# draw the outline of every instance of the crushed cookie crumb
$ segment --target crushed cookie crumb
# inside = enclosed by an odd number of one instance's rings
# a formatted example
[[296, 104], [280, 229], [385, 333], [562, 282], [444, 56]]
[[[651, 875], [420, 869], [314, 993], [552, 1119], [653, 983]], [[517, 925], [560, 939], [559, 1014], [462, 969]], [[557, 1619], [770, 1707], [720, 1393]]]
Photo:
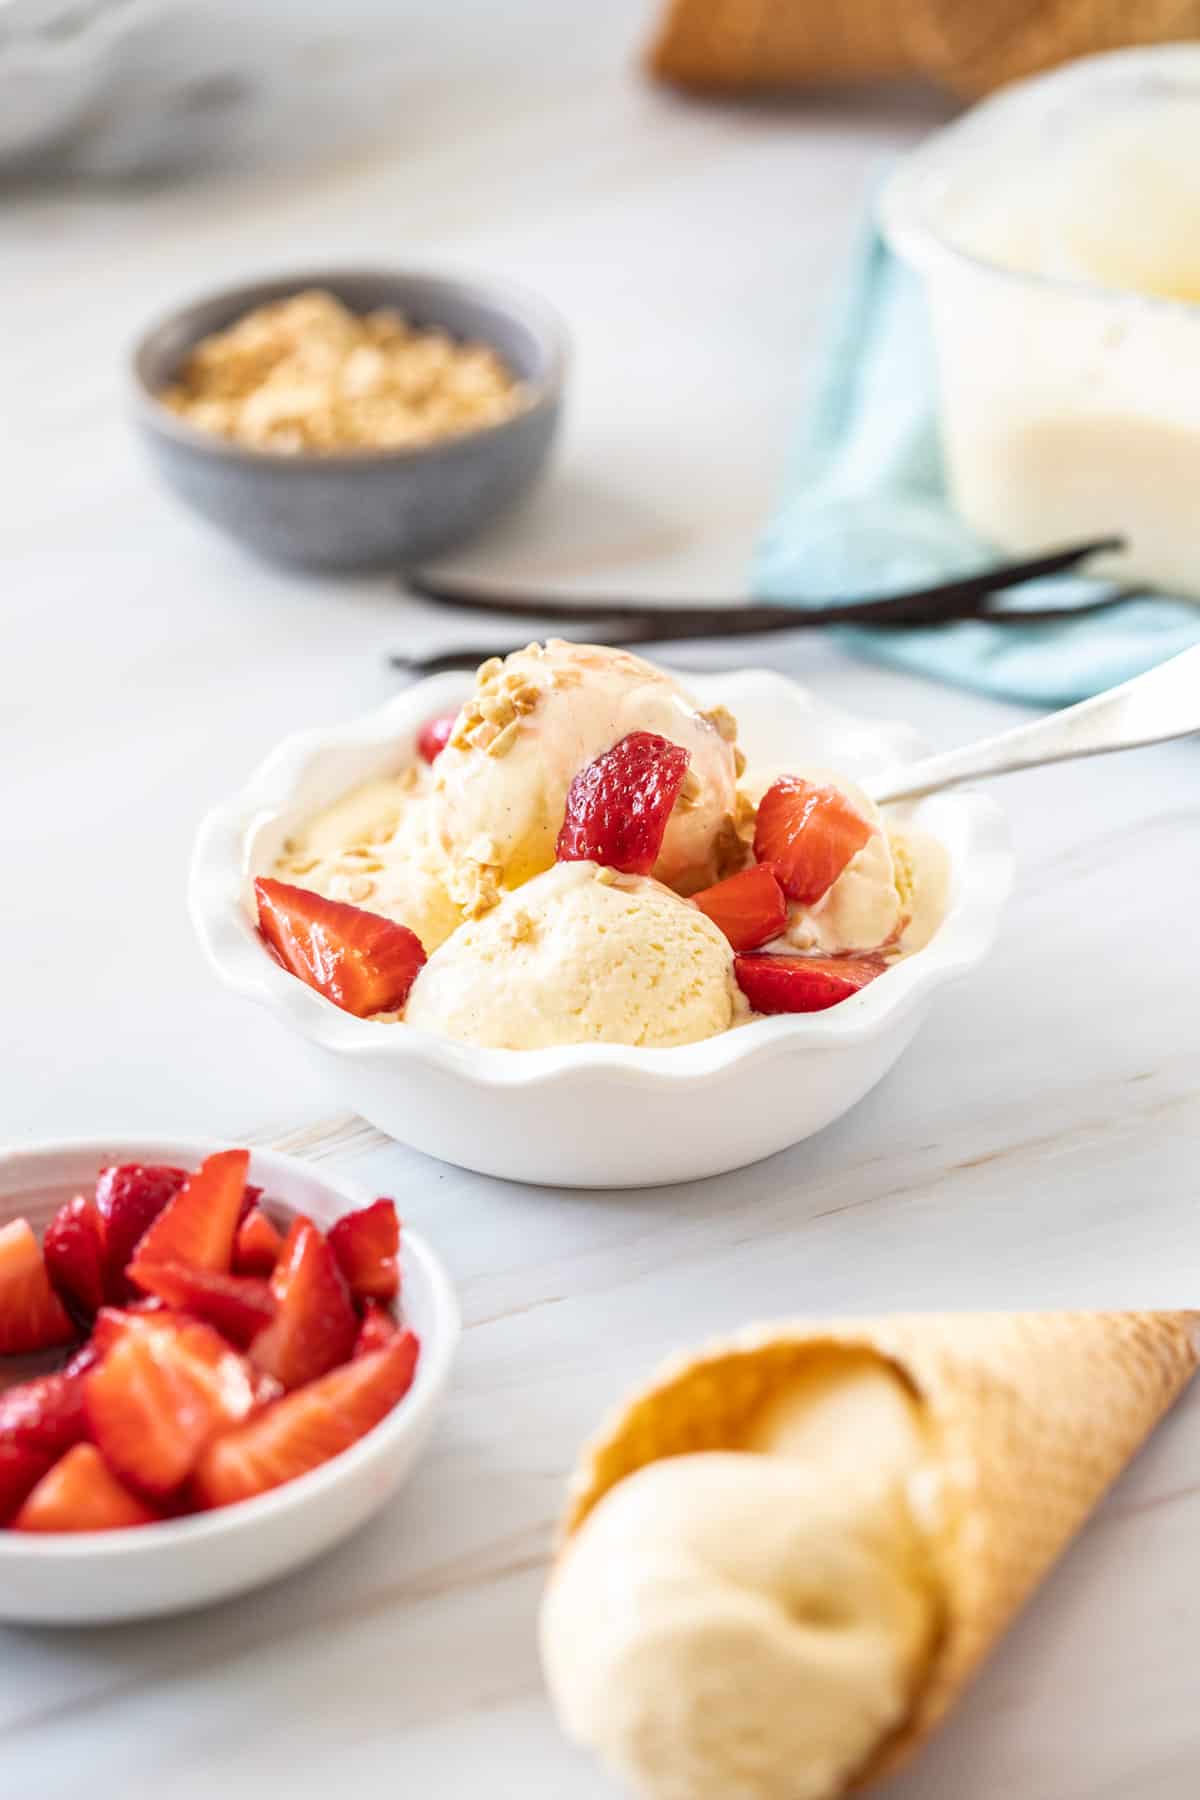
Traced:
[[538, 932], [537, 920], [524, 908], [516, 908], [499, 923], [499, 934], [505, 941], [514, 946], [535, 940]]
[[699, 715], [714, 728], [725, 742], [732, 744], [736, 742], [737, 734], [737, 723], [730, 710], [721, 703]]
[[520, 719], [514, 718], [500, 730], [487, 745], [486, 752], [489, 756], [501, 757], [507, 754], [513, 747], [520, 730]]
[[681, 811], [692, 811], [699, 805], [702, 793], [702, 785], [698, 777], [692, 769], [688, 768], [685, 773], [675, 803], [675, 809]]
[[527, 390], [490, 344], [457, 341], [443, 330], [414, 327], [392, 308], [356, 315], [330, 292], [310, 290], [255, 308], [227, 328], [201, 339], [190, 351], [175, 381], [160, 392], [162, 404], [197, 428], [253, 448], [295, 454], [367, 448], [385, 449], [430, 443], [512, 417], [525, 405]]

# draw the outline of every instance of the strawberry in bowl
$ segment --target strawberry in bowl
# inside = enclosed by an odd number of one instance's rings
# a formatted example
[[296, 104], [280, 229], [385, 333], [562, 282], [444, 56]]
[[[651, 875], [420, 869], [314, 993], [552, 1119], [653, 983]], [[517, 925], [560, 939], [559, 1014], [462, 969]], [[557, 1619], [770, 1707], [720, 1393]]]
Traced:
[[[336, 1096], [390, 1134], [439, 1157], [504, 1177], [569, 1185], [638, 1185], [711, 1174], [797, 1141], [846, 1108], [902, 1051], [936, 987], [980, 958], [989, 942], [1012, 875], [1001, 815], [990, 800], [958, 793], [883, 811], [869, 797], [870, 777], [920, 750], [906, 729], [850, 717], [779, 677], [753, 672], [681, 680], [624, 651], [552, 642], [484, 663], [474, 679], [442, 675], [408, 690], [374, 716], [282, 746], [234, 802], [210, 816], [196, 845], [192, 913], [214, 966], [231, 987], [263, 1004], [312, 1045]], [[301, 953], [280, 958], [267, 882], [289, 887]], [[853, 1040], [863, 1052], [822, 1065], [826, 1052]]]
[[[331, 1542], [380, 1505], [414, 1459], [447, 1373], [458, 1322], [447, 1282], [428, 1249], [401, 1224], [391, 1199], [359, 1204], [290, 1159], [267, 1153], [179, 1144], [174, 1155], [126, 1155], [126, 1144], [13, 1152], [0, 1163], [0, 1358], [0, 1619], [78, 1620], [135, 1616], [217, 1597], [292, 1566]], [[112, 1253], [135, 1209], [144, 1224], [119, 1267]], [[114, 1561], [109, 1543], [145, 1546]]]

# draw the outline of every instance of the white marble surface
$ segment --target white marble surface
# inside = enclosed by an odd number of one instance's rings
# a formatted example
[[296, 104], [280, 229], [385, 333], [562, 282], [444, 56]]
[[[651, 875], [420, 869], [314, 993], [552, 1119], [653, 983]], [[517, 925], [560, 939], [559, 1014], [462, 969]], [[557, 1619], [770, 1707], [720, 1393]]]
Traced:
[[[388, 583], [301, 582], [250, 564], [154, 489], [123, 423], [121, 349], [156, 307], [241, 274], [328, 258], [491, 268], [542, 289], [569, 315], [577, 345], [569, 431], [553, 478], [534, 506], [463, 562], [559, 582], [690, 594], [735, 588], [801, 404], [812, 335], [879, 161], [937, 118], [937, 101], [830, 99], [792, 110], [701, 109], [648, 92], [628, 69], [645, 7], [371, 5], [243, 11], [223, 0], [147, 56], [194, 78], [188, 181], [9, 188], [0, 202], [4, 647], [0, 657], [5, 1031], [0, 1117], [7, 1140], [128, 1127], [286, 1141], [391, 1191], [448, 1258], [468, 1323], [458, 1383], [425, 1468], [397, 1505], [355, 1542], [299, 1578], [243, 1602], [168, 1624], [89, 1633], [0, 1632], [0, 1795], [43, 1800], [325, 1796], [334, 1783], [453, 1795], [602, 1798], [610, 1787], [560, 1742], [540, 1692], [531, 1628], [549, 1531], [573, 1448], [615, 1396], [671, 1347], [754, 1317], [800, 1310], [1195, 1302], [1200, 1043], [1196, 1027], [1197, 749], [1191, 744], [1006, 782], [1022, 869], [1008, 924], [991, 963], [946, 997], [899, 1070], [843, 1123], [809, 1144], [740, 1175], [682, 1190], [582, 1196], [498, 1185], [418, 1158], [331, 1111], [296, 1043], [215, 988], [189, 935], [181, 893], [196, 818], [295, 724], [352, 713], [392, 691], [383, 652], [430, 629]], [[1171, 1420], [1034, 1605], [942, 1738], [892, 1799], [1181, 1800], [1195, 1792], [1200, 1393]], [[911, 718], [944, 745], [1003, 723], [1013, 710], [853, 662], [824, 641], [773, 654], [842, 704]], [[120, 169], [136, 126], [125, 112], [91, 146], [94, 168]]]

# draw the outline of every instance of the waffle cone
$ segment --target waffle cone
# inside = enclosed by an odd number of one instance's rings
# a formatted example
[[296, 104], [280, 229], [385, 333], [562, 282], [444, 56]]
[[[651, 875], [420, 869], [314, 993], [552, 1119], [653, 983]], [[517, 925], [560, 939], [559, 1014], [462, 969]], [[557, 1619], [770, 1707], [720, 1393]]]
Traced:
[[785, 1322], [751, 1329], [687, 1361], [676, 1360], [586, 1448], [572, 1484], [563, 1533], [570, 1535], [609, 1489], [640, 1466], [670, 1455], [737, 1447], [749, 1416], [813, 1351], [842, 1346], [872, 1351], [892, 1366], [923, 1403], [940, 1483], [939, 1525], [932, 1548], [944, 1605], [941, 1633], [907, 1720], [879, 1751], [854, 1785], [863, 1785], [911, 1756], [933, 1732], [1023, 1603], [1195, 1372], [1200, 1359], [1200, 1314], [1196, 1313], [1065, 1313], [913, 1316], [815, 1325]]
[[893, 0], [669, 0], [647, 59], [652, 72], [663, 80], [698, 89], [778, 88], [907, 74], [925, 74], [968, 98], [1075, 57], [1136, 44], [1150, 44], [1194, 37], [1200, 28], [1200, 0], [1140, 0], [1114, 6], [1110, 0], [909, 0], [902, 7]]

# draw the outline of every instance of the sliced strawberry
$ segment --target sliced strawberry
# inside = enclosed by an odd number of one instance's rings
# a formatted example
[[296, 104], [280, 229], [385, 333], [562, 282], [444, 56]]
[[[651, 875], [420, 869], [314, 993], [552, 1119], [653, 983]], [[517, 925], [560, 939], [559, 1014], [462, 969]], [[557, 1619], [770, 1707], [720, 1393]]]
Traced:
[[91, 1198], [78, 1196], [61, 1207], [43, 1235], [43, 1254], [47, 1270], [53, 1284], [65, 1302], [89, 1318], [98, 1311], [104, 1300], [103, 1225], [99, 1209]]
[[833, 1006], [853, 995], [883, 972], [889, 966], [883, 957], [871, 955], [851, 957], [738, 956], [734, 960], [736, 981], [755, 1012], [762, 1014], [817, 1012]]
[[416, 746], [419, 754], [429, 764], [434, 763], [445, 747], [452, 733], [458, 716], [456, 712], [448, 712], [430, 718], [422, 725], [417, 735]]
[[14, 1529], [35, 1532], [71, 1532], [121, 1529], [155, 1522], [159, 1515], [123, 1485], [105, 1463], [99, 1451], [92, 1444], [79, 1444], [71, 1450], [36, 1484], [13, 1522]]
[[781, 933], [787, 925], [787, 899], [772, 866], [760, 862], [692, 896], [693, 903], [719, 926], [736, 952], [755, 949]]
[[160, 1298], [169, 1307], [209, 1323], [238, 1348], [244, 1348], [276, 1315], [277, 1303], [266, 1278], [236, 1275], [174, 1263], [134, 1262], [128, 1270], [132, 1282]]
[[372, 1300], [367, 1302], [352, 1353], [355, 1359], [384, 1347], [399, 1334], [400, 1328], [391, 1311], [377, 1301]]
[[66, 1372], [42, 1376], [0, 1392], [0, 1445], [34, 1451], [55, 1459], [85, 1435], [86, 1425], [81, 1381]]
[[368, 1207], [344, 1215], [328, 1231], [328, 1241], [355, 1300], [390, 1300], [398, 1293], [400, 1278], [398, 1262], [400, 1226], [393, 1200], [381, 1198]]
[[114, 1471], [140, 1491], [155, 1495], [167, 1495], [186, 1479], [202, 1450], [220, 1432], [245, 1419], [255, 1408], [255, 1396], [247, 1364], [208, 1326], [197, 1322], [168, 1320], [124, 1332], [96, 1369], [83, 1378], [84, 1400], [91, 1435]]
[[351, 1446], [377, 1424], [404, 1397], [412, 1383], [419, 1354], [418, 1339], [408, 1330], [384, 1346], [292, 1393], [243, 1426], [217, 1439], [201, 1457], [192, 1485], [200, 1506], [216, 1507], [251, 1498], [305, 1474]]
[[187, 1171], [181, 1168], [130, 1164], [107, 1167], [101, 1171], [96, 1188], [96, 1203], [103, 1222], [104, 1252], [104, 1290], [107, 1301], [118, 1303], [126, 1299], [131, 1291], [125, 1276], [125, 1270], [136, 1246], [153, 1221], [187, 1181]]
[[556, 851], [558, 861], [591, 860], [628, 874], [648, 875], [657, 861], [669, 819], [688, 768], [688, 752], [664, 738], [648, 732], [630, 733], [579, 772], [571, 783]]
[[20, 1508], [30, 1492], [52, 1466], [53, 1458], [46, 1454], [12, 1445], [0, 1444], [0, 1526], [7, 1525]]
[[124, 1334], [152, 1323], [164, 1324], [173, 1319], [181, 1323], [184, 1315], [171, 1313], [157, 1296], [147, 1296], [131, 1302], [124, 1308], [103, 1307], [97, 1315], [89, 1338], [66, 1364], [64, 1374], [81, 1375], [95, 1367]]
[[179, 1262], [192, 1267], [224, 1272], [230, 1270], [250, 1152], [237, 1148], [209, 1156], [172, 1199], [136, 1246], [134, 1260], [142, 1264], [153, 1262]]
[[798, 777], [785, 776], [775, 782], [763, 797], [757, 812], [754, 850], [756, 861], [773, 863], [779, 880], [789, 897], [809, 907], [820, 900], [870, 838], [873, 828], [836, 787], [815, 785]]
[[234, 1249], [234, 1268], [239, 1274], [269, 1276], [275, 1268], [283, 1242], [282, 1235], [266, 1214], [256, 1206], [246, 1216], [239, 1228]]
[[397, 922], [295, 886], [260, 877], [255, 883], [260, 931], [280, 964], [341, 1008], [361, 1018], [404, 1007], [414, 979], [427, 958], [419, 939], [411, 930]]
[[33, 1352], [68, 1342], [79, 1335], [49, 1279], [40, 1246], [28, 1221], [20, 1217], [0, 1230], [0, 1354], [17, 1354]]
[[295, 1218], [269, 1284], [279, 1307], [275, 1320], [255, 1340], [249, 1353], [254, 1366], [275, 1377], [285, 1389], [292, 1390], [322, 1375], [349, 1357], [359, 1328], [347, 1285], [331, 1246], [307, 1218]]

